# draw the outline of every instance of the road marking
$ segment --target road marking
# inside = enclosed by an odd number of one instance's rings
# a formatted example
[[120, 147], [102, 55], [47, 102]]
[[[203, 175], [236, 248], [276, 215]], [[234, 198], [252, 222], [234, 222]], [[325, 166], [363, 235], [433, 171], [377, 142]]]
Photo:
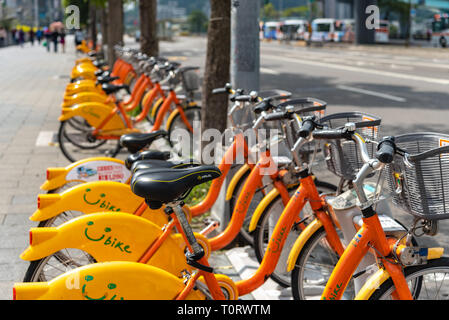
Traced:
[[266, 68], [261, 67], [260, 70], [261, 73], [266, 73], [274, 75], [280, 75], [280, 72], [277, 71], [272, 69]]
[[315, 61], [310, 61], [300, 60], [292, 58], [288, 58], [280, 56], [268, 55], [263, 55], [263, 57], [279, 61], [280, 60], [301, 64], [309, 65], [318, 66], [326, 68], [332, 68], [347, 71], [362, 73], [373, 74], [386, 77], [401, 78], [399, 79], [413, 80], [421, 82], [433, 83], [436, 84], [449, 85], [449, 79], [433, 78], [419, 76], [408, 74], [393, 73], [393, 72], [375, 70], [371, 69], [361, 68], [349, 66], [326, 63]]
[[406, 99], [399, 97], [391, 95], [373, 91], [363, 89], [359, 88], [342, 85], [339, 85], [336, 87], [342, 90], [350, 91], [363, 94], [379, 97], [386, 99], [395, 101], [400, 102], [406, 102]]
[[53, 146], [56, 140], [55, 137], [55, 132], [51, 131], [41, 131], [38, 136], [36, 140], [36, 146], [39, 147], [44, 147]]

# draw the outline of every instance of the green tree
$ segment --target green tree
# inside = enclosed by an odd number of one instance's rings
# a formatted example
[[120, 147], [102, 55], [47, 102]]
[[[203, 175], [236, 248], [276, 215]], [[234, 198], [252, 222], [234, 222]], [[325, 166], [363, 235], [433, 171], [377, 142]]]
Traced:
[[277, 11], [272, 3], [266, 3], [263, 7], [261, 11], [261, 17], [263, 20], [267, 20], [278, 19], [279, 17], [279, 12]]
[[282, 16], [285, 17], [307, 17], [308, 15], [308, 11], [309, 11], [307, 6], [300, 6], [298, 7], [293, 7], [285, 9], [282, 13]]
[[206, 31], [207, 29], [208, 19], [204, 12], [200, 10], [193, 10], [188, 17], [188, 19], [189, 31], [193, 33], [202, 33]]

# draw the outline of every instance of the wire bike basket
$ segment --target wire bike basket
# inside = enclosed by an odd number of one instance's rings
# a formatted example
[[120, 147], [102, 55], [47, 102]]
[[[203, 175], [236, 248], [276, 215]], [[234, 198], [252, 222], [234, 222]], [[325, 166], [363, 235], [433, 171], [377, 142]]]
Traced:
[[[329, 170], [338, 176], [347, 180], [354, 180], [357, 173], [364, 164], [359, 151], [355, 142], [351, 140], [330, 140], [324, 142], [323, 150], [326, 163]], [[322, 118], [320, 123], [329, 129], [335, 129], [344, 127], [346, 123], [354, 123], [356, 126], [356, 132], [362, 136], [362, 138], [376, 141], [379, 136], [381, 118], [367, 113], [355, 111], [356, 112], [348, 112], [332, 114]], [[373, 157], [376, 151], [376, 144], [368, 144], [367, 147], [370, 158]]]
[[386, 174], [387, 188], [393, 195], [393, 203], [413, 215], [428, 220], [437, 220], [449, 218], [449, 134], [427, 133], [422, 133], [406, 134], [395, 137], [395, 142], [398, 147], [406, 151], [406, 156], [401, 156], [396, 154], [392, 163], [386, 166]]

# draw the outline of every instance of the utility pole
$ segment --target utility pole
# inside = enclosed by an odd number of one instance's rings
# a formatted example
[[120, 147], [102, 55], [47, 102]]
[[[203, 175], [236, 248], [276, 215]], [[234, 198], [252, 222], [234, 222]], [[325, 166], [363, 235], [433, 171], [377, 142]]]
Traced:
[[260, 0], [232, 0], [231, 9], [231, 82], [234, 88], [241, 88], [249, 91], [254, 90], [258, 91], [260, 84], [260, 59], [259, 20]]
[[375, 44], [375, 29], [373, 28], [367, 29], [367, 19], [370, 17], [371, 13], [367, 13], [366, 10], [368, 6], [375, 5], [377, 4], [377, 0], [355, 0], [354, 3], [355, 28], [355, 44]]
[[38, 28], [39, 28], [39, 7], [38, 2], [39, 4], [39, 0], [34, 0], [34, 13], [35, 27]]

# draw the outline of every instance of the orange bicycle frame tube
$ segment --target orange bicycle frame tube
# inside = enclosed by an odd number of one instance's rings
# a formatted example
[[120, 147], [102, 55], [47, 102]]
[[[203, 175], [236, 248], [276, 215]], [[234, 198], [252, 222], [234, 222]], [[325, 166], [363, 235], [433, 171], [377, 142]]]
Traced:
[[128, 112], [133, 110], [138, 106], [141, 99], [144, 93], [146, 88], [152, 88], [153, 85], [150, 79], [146, 76], [142, 74], [137, 80], [132, 91], [131, 96], [126, 102], [123, 102], [124, 105], [126, 105], [125, 110]]
[[161, 106], [159, 112], [158, 112], [153, 126], [152, 131], [158, 131], [161, 126], [165, 115], [167, 111], [171, 110], [171, 105], [172, 103], [179, 104], [179, 102], [174, 91], [172, 90], [171, 89], [168, 95]]
[[316, 211], [320, 210], [322, 206], [319, 195], [312, 177], [310, 176], [301, 179], [300, 184], [293, 197], [292, 197], [283, 211], [274, 229], [264, 256], [262, 261], [259, 267], [252, 277], [237, 282], [236, 284], [240, 296], [250, 293], [262, 285], [270, 275], [274, 272], [284, 244], [291, 229], [298, 216], [298, 213], [301, 212], [306, 203], [309, 201], [312, 209]]
[[221, 161], [219, 168], [222, 174], [219, 178], [213, 180], [211, 184], [210, 188], [204, 200], [196, 205], [191, 207], [190, 209], [192, 216], [197, 216], [202, 214], [210, 210], [213, 205], [218, 197], [220, 191], [224, 181], [231, 167], [234, 163], [236, 159], [239, 154], [243, 154], [245, 163], [247, 163], [252, 167], [255, 166], [248, 163], [248, 150], [248, 146], [244, 137], [242, 133], [238, 133], [234, 138], [232, 145], [229, 147]]
[[[386, 237], [377, 214], [367, 218], [363, 217], [363, 224], [340, 258], [331, 275], [321, 297], [322, 300], [340, 300], [351, 278], [357, 267], [363, 258], [368, 252], [370, 248], [370, 243], [377, 251], [377, 258], [385, 257], [391, 252], [391, 248]], [[412, 296], [409, 289], [400, 265], [390, 263], [387, 259], [383, 259], [382, 262], [384, 266], [389, 273], [396, 287], [396, 296], [402, 300], [411, 300]]]
[[145, 119], [145, 118], [148, 113], [149, 112], [154, 100], [155, 100], [158, 95], [163, 98], [165, 98], [165, 94], [161, 87], [159, 83], [155, 83], [149, 93], [148, 92], [149, 96], [146, 100], [142, 110], [140, 114], [135, 117], [134, 122], [137, 123]]
[[[225, 230], [215, 237], [210, 239], [210, 243], [212, 250], [218, 250], [223, 248], [231, 242], [236, 237], [243, 225], [245, 216], [256, 191], [262, 185], [262, 180], [264, 175], [264, 171], [270, 166], [275, 165], [269, 150], [268, 150], [261, 154], [260, 160], [257, 163], [252, 169], [241, 191], [237, 200], [237, 204], [233, 211], [231, 219]], [[275, 182], [278, 178], [279, 171], [277, 171], [273, 174], [269, 177]], [[283, 189], [288, 193], [286, 186], [281, 183], [274, 186], [277, 188]]]

